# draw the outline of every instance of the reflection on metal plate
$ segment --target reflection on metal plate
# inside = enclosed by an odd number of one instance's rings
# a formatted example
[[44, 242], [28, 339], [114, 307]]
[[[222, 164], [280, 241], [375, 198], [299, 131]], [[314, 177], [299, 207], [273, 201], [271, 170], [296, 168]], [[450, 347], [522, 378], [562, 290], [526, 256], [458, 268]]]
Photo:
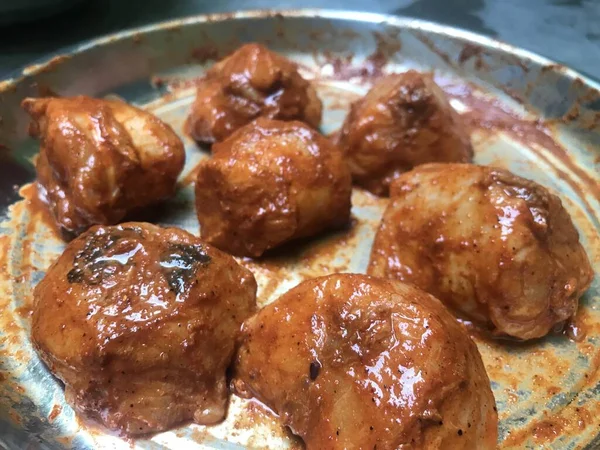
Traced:
[[[382, 74], [411, 68], [432, 72], [470, 127], [478, 163], [499, 165], [557, 191], [575, 222], [597, 275], [600, 271], [600, 183], [600, 86], [568, 69], [521, 50], [465, 32], [418, 21], [367, 14], [318, 11], [293, 11], [280, 14], [265, 12], [197, 17], [118, 34], [70, 50], [46, 63], [34, 64], [0, 86], [0, 212], [4, 216], [0, 231], [0, 444], [10, 448], [85, 448], [128, 449], [205, 448], [230, 449], [250, 447], [297, 448], [301, 446], [267, 409], [255, 402], [232, 397], [227, 420], [214, 427], [190, 425], [131, 443], [82, 424], [65, 402], [62, 386], [39, 361], [28, 340], [32, 288], [64, 247], [35, 203], [31, 187], [18, 188], [33, 179], [32, 160], [38, 145], [26, 136], [27, 119], [18, 104], [23, 97], [46, 92], [68, 95], [118, 96], [148, 109], [172, 125], [186, 143], [187, 163], [177, 196], [161, 211], [159, 222], [199, 233], [190, 183], [197, 163], [209, 154], [183, 135], [182, 125], [193, 96], [193, 83], [213, 60], [247, 41], [259, 41], [299, 62], [305, 76], [313, 79], [326, 108], [322, 132], [329, 133], [337, 130], [351, 102], [366, 92], [373, 79]], [[557, 334], [526, 344], [491, 342], [474, 336], [489, 374], [500, 414], [500, 448], [600, 448], [600, 319], [599, 276], [584, 297], [572, 330], [576, 339]], [[259, 305], [265, 305], [303, 279], [333, 272], [364, 272], [371, 244], [386, 202], [356, 188], [353, 194], [353, 224], [347, 230], [294, 244], [259, 260], [241, 259], [256, 275], [259, 285]]]

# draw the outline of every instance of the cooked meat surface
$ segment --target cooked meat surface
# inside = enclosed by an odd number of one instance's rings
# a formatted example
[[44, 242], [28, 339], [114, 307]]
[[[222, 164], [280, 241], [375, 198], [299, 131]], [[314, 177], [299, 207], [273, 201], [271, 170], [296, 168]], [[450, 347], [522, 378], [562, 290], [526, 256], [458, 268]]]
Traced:
[[196, 183], [196, 204], [202, 238], [221, 249], [235, 255], [257, 257], [267, 250], [293, 239], [311, 236], [327, 229], [338, 228], [349, 222], [351, 203], [351, 177], [340, 151], [328, 140], [306, 125], [298, 121], [287, 122], [261, 118], [238, 130], [225, 141], [214, 146], [213, 157], [201, 163]]
[[256, 283], [252, 274], [236, 263], [232, 257], [204, 243], [189, 233], [176, 228], [162, 228], [144, 223], [131, 222], [116, 226], [95, 226], [72, 241], [35, 289], [32, 334], [33, 344], [51, 372], [65, 383], [67, 400], [77, 412], [123, 434], [131, 436], [160, 431], [189, 420], [202, 424], [212, 424], [225, 418], [227, 392], [225, 373], [233, 357], [235, 339], [242, 322], [254, 312], [256, 305]]
[[213, 66], [198, 84], [196, 98], [187, 121], [187, 131], [197, 142], [210, 143], [222, 141], [235, 131], [258, 117], [286, 120], [301, 120], [316, 129], [321, 121], [322, 105], [312, 85], [299, 74], [296, 64], [259, 44], [253, 43], [244, 45], [232, 54]]
[[579, 298], [591, 283], [593, 272], [572, 220], [557, 196], [535, 182], [518, 177], [503, 169], [465, 164], [428, 164], [402, 175], [391, 187], [391, 201], [384, 215], [374, 243], [368, 273], [375, 276], [390, 278], [412, 283], [436, 296], [460, 315], [475, 321], [496, 334], [525, 339], [541, 337], [576, 313]]
[[242, 329], [241, 344], [236, 361], [234, 386], [241, 395], [254, 396], [274, 410], [291, 430], [304, 439], [307, 449], [496, 449], [497, 415], [489, 381], [477, 349], [463, 328], [437, 299], [420, 290], [403, 283], [360, 275], [334, 274], [301, 283], [245, 322]]
[[339, 145], [346, 155], [355, 183], [378, 195], [388, 196], [390, 182], [403, 173], [423, 163], [436, 162], [470, 162], [473, 156], [469, 135], [458, 113], [453, 109], [442, 91], [428, 74], [422, 74], [412, 70], [405, 73], [387, 76], [376, 83], [366, 96], [353, 104], [339, 135]]
[[185, 157], [183, 144], [171, 128], [153, 115], [120, 101], [101, 100], [83, 96], [69, 98], [26, 98], [22, 105], [32, 118], [29, 134], [40, 139], [40, 153], [36, 163], [38, 185], [40, 196], [48, 206], [59, 227], [66, 237], [73, 237], [95, 224], [115, 224], [122, 220], [128, 212], [167, 198], [173, 194], [177, 177], [183, 168]]

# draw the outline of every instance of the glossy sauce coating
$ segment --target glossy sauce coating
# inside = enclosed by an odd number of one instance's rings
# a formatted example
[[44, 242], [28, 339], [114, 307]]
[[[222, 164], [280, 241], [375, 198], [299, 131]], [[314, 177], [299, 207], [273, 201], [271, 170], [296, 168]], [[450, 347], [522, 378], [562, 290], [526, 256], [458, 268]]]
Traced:
[[338, 148], [317, 132], [301, 122], [287, 122], [260, 118], [240, 129], [225, 141], [213, 146], [213, 158], [201, 162], [195, 187], [197, 212], [203, 239], [219, 248], [235, 255], [259, 257], [267, 250], [294, 239], [311, 236], [325, 230], [339, 228], [349, 222], [351, 203], [351, 180], [349, 171]]
[[451, 106], [442, 90], [437, 86], [429, 74], [422, 74], [412, 70], [405, 73], [390, 75], [376, 82], [366, 96], [353, 104], [339, 134], [339, 146], [345, 153], [352, 172], [354, 182], [377, 195], [388, 195], [390, 183], [401, 174], [420, 164], [434, 162], [470, 162], [474, 154], [468, 132], [459, 115]]
[[197, 95], [186, 124], [187, 132], [197, 141], [203, 143], [212, 143], [222, 141], [243, 125], [247, 124], [258, 117], [265, 117], [274, 119], [303, 121], [315, 129], [321, 123], [322, 105], [312, 85], [299, 74], [295, 63], [259, 44], [253, 43], [243, 46], [211, 68], [197, 86]]
[[242, 322], [255, 311], [256, 282], [251, 272], [237, 264], [232, 257], [206, 244], [187, 232], [174, 228], [162, 228], [144, 223], [131, 222], [116, 226], [95, 226], [71, 242], [35, 288], [32, 324], [32, 341], [42, 359], [53, 373], [65, 383], [67, 401], [80, 413], [110, 428], [131, 436], [164, 430], [184, 421], [193, 420], [201, 425], [221, 421], [225, 416], [227, 396], [225, 372], [233, 357], [235, 338]]
[[490, 384], [477, 349], [462, 326], [451, 316], [439, 301], [426, 293], [403, 283], [350, 274], [335, 274], [303, 282], [244, 322], [235, 369], [235, 387], [241, 395], [255, 396], [280, 415], [282, 421], [304, 440], [308, 449], [496, 449], [497, 416]]
[[67, 237], [73, 237], [95, 224], [115, 224], [124, 218], [127, 213], [138, 208], [166, 199], [174, 193], [177, 177], [183, 168], [185, 157], [183, 144], [172, 128], [151, 114], [120, 101], [101, 100], [83, 96], [68, 98], [26, 98], [22, 105], [32, 118], [30, 135], [40, 139], [40, 153], [36, 163], [37, 178], [41, 200], [47, 204], [59, 227]]
[[374, 242], [368, 273], [375, 276], [391, 278], [412, 283], [436, 296], [456, 311], [498, 334], [524, 339], [541, 337], [576, 313], [579, 298], [591, 283], [593, 272], [574, 225], [559, 198], [537, 183], [518, 177], [503, 169], [465, 164], [428, 164], [402, 175], [391, 187], [392, 200], [385, 213]]

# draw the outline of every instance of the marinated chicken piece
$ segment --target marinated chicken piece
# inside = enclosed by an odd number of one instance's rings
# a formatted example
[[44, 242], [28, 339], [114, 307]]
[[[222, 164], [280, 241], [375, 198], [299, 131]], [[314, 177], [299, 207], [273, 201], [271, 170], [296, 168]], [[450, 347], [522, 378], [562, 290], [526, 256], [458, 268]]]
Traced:
[[377, 195], [388, 196], [390, 182], [403, 173], [423, 163], [438, 162], [471, 162], [473, 155], [469, 134], [458, 113], [452, 108], [441, 89], [436, 85], [431, 76], [412, 71], [391, 75], [376, 83], [366, 96], [353, 104], [339, 135], [339, 145], [345, 153], [352, 172], [354, 182]]
[[233, 358], [235, 340], [242, 322], [256, 310], [256, 283], [251, 272], [237, 264], [232, 257], [206, 244], [183, 230], [133, 222], [115, 226], [95, 226], [71, 242], [35, 289], [32, 334], [33, 344], [51, 372], [65, 383], [67, 400], [77, 412], [123, 434], [131, 436], [161, 431], [188, 420], [201, 424], [212, 424], [224, 418], [226, 410], [227, 388], [225, 373]]
[[420, 290], [403, 283], [352, 274], [335, 274], [303, 282], [244, 322], [235, 367], [234, 387], [242, 396], [254, 396], [276, 412], [284, 423], [305, 440], [307, 449], [478, 449], [496, 449], [497, 415], [488, 377], [477, 349], [463, 328], [437, 299]]
[[223, 250], [235, 255], [259, 257], [267, 250], [294, 239], [311, 236], [325, 230], [339, 228], [348, 223], [350, 215], [351, 178], [341, 152], [328, 140], [301, 122], [285, 122], [261, 118], [237, 131], [230, 138], [214, 146], [212, 158], [201, 163], [196, 183], [196, 206], [203, 239]]
[[210, 143], [222, 141], [235, 131], [258, 117], [265, 117], [274, 119], [303, 121], [315, 129], [321, 123], [322, 104], [311, 84], [299, 74], [296, 64], [282, 56], [270, 51], [260, 44], [252, 43], [243, 46], [226, 58], [214, 65], [197, 85], [197, 96], [187, 120], [187, 132], [199, 143]]
[[71, 238], [95, 224], [116, 224], [129, 212], [167, 198], [174, 193], [177, 177], [183, 168], [185, 157], [183, 144], [171, 128], [153, 115], [120, 101], [95, 99], [83, 96], [69, 98], [26, 98], [22, 105], [32, 118], [30, 135], [40, 139], [40, 153], [36, 163], [38, 190], [42, 201], [46, 203], [65, 237]]
[[375, 276], [391, 278], [412, 283], [436, 296], [461, 316], [472, 320], [497, 335], [506, 335], [525, 340], [543, 336], [576, 313], [579, 298], [590, 285], [593, 273], [573, 222], [557, 196], [535, 182], [518, 177], [503, 169], [463, 164], [428, 164], [403, 175], [391, 185], [391, 202], [386, 210], [374, 242], [368, 273]]

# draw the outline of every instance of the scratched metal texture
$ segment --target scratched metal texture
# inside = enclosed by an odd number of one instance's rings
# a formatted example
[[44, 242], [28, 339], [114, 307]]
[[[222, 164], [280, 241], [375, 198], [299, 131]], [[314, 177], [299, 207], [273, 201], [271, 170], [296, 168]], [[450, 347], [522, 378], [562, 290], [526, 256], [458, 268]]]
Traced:
[[[577, 73], [538, 56], [474, 34], [430, 23], [373, 14], [307, 10], [280, 12], [257, 12], [194, 17], [112, 35], [59, 53], [49, 60], [29, 66], [0, 84], [0, 254], [0, 445], [10, 449], [33, 448], [169, 449], [186, 448], [297, 448], [301, 444], [258, 404], [232, 396], [227, 420], [212, 428], [192, 425], [131, 442], [83, 425], [65, 403], [62, 386], [39, 361], [28, 340], [32, 288], [65, 246], [18, 195], [18, 187], [34, 179], [32, 160], [39, 146], [26, 135], [28, 119], [18, 106], [22, 98], [50, 90], [61, 95], [85, 94], [99, 97], [115, 95], [150, 110], [173, 126], [186, 143], [187, 161], [182, 181], [208, 153], [183, 136], [182, 125], [194, 94], [192, 83], [211, 63], [211, 58], [221, 56], [245, 42], [259, 41], [299, 62], [305, 76], [313, 78], [326, 109], [322, 130], [326, 134], [339, 128], [350, 102], [366, 92], [373, 78], [383, 73], [413, 69], [433, 72], [459, 112], [468, 113], [475, 97], [501, 112], [520, 117], [528, 127], [510, 122], [504, 127], [482, 123], [472, 131], [477, 163], [500, 165], [557, 191], [576, 224], [597, 276], [581, 302], [577, 326], [587, 334], [577, 342], [559, 334], [526, 344], [489, 341], [475, 336], [492, 384], [500, 416], [499, 448], [600, 449], [600, 372], [599, 224], [600, 136], [600, 85]], [[303, 279], [333, 272], [364, 272], [374, 234], [386, 202], [357, 189], [353, 192], [353, 228], [291, 247], [257, 261], [239, 260], [255, 272], [259, 285], [259, 305], [265, 305]], [[159, 217], [159, 223], [179, 226], [198, 235], [191, 186], [184, 184]], [[465, 85], [475, 86], [469, 102], [461, 94]]]

